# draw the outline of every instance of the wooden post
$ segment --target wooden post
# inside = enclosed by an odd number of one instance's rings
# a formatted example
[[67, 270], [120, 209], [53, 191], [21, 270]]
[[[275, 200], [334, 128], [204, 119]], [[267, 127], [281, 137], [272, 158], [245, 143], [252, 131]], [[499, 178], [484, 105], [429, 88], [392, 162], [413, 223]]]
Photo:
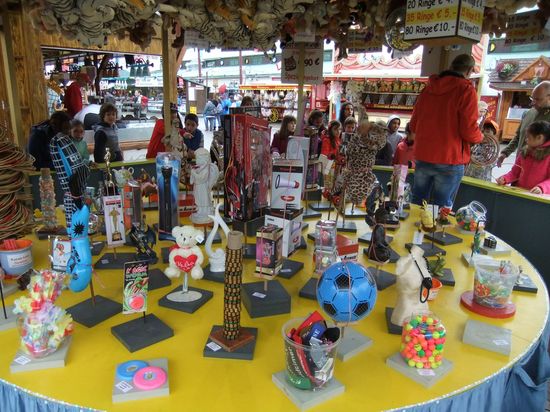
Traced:
[[0, 43], [0, 47], [2, 54], [1, 59], [3, 63], [5, 83], [5, 91], [7, 99], [7, 109], [9, 113], [10, 123], [14, 138], [14, 143], [20, 146], [22, 142], [24, 143], [23, 137], [21, 111], [19, 110], [20, 104], [19, 93], [17, 87], [17, 81], [15, 73], [15, 68], [13, 62], [15, 61], [13, 49], [12, 27], [9, 23], [9, 16], [5, 12], [1, 17]]
[[304, 68], [305, 48], [305, 44], [300, 42], [299, 47], [298, 72], [298, 108], [297, 125], [296, 130], [298, 131], [299, 135], [303, 135], [304, 117], [304, 88], [303, 90], [304, 82]]
[[170, 119], [170, 102], [177, 102], [176, 95], [176, 75], [174, 71], [175, 57], [175, 51], [171, 46], [173, 38], [171, 33], [172, 23], [172, 18], [166, 14], [163, 15], [162, 36], [162, 58], [163, 80], [163, 111], [164, 119]]

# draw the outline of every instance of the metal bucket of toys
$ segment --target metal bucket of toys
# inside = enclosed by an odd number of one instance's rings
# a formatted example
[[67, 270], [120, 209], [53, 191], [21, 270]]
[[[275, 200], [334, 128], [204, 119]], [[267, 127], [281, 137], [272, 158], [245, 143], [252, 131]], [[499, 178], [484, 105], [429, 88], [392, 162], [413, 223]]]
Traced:
[[307, 318], [293, 319], [285, 323], [282, 329], [285, 348], [286, 366], [286, 378], [289, 383], [298, 389], [315, 391], [323, 388], [333, 377], [336, 354], [340, 338], [339, 328], [333, 327], [328, 327], [324, 320], [317, 322], [311, 320], [315, 313]]
[[474, 301], [478, 304], [486, 307], [495, 308], [504, 308], [508, 303], [514, 286], [519, 276], [519, 268], [509, 262], [501, 261], [499, 265], [479, 264], [475, 266], [474, 283]]
[[33, 260], [31, 251], [32, 245], [32, 241], [27, 239], [21, 239], [13, 240], [7, 241], [0, 245], [0, 266], [4, 269], [7, 278], [14, 277], [18, 277], [30, 270], [33, 266]]

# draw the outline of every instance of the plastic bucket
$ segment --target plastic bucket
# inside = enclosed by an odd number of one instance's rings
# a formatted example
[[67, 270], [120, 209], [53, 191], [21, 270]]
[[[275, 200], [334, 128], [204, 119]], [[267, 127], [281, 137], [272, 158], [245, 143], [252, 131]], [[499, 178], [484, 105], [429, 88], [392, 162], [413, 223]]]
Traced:
[[27, 239], [19, 239], [15, 241], [18, 247], [16, 250], [7, 250], [2, 246], [0, 246], [0, 265], [8, 276], [17, 277], [29, 271], [33, 266], [33, 262], [31, 250], [32, 246], [32, 241]]
[[519, 271], [516, 266], [510, 265], [510, 272], [507, 274], [502, 274], [498, 265], [477, 264], [475, 268], [474, 281], [474, 301], [480, 305], [492, 308], [502, 308], [506, 306], [508, 302], [515, 284], [519, 275]]
[[333, 377], [336, 354], [340, 338], [333, 343], [316, 346], [303, 345], [295, 342], [288, 336], [288, 332], [299, 327], [306, 318], [291, 319], [283, 325], [282, 332], [284, 342], [286, 363], [286, 378], [289, 383], [298, 389], [307, 390], [318, 390], [324, 387]]
[[430, 289], [430, 293], [428, 299], [430, 301], [435, 300], [439, 292], [442, 287], [442, 284], [440, 280], [435, 277], [432, 277], [432, 288]]

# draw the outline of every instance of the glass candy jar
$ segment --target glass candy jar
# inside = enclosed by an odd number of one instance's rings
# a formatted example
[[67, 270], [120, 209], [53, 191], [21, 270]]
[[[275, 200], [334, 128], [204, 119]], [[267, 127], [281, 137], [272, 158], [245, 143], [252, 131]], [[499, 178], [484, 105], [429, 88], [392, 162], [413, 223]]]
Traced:
[[402, 341], [400, 351], [402, 357], [409, 367], [420, 369], [435, 369], [442, 365], [443, 357], [443, 353], [446, 336], [446, 331], [444, 326], [436, 315], [431, 312], [415, 312], [404, 322], [402, 330]]
[[487, 211], [483, 204], [477, 201], [472, 201], [467, 205], [457, 210], [455, 216], [457, 224], [459, 228], [465, 231], [471, 232], [475, 232], [477, 228], [480, 221], [485, 221]]

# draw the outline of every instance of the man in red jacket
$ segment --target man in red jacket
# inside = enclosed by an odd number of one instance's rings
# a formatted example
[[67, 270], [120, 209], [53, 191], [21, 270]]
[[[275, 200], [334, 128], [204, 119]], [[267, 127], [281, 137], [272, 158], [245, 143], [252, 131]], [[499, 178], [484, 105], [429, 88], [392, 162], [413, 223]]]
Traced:
[[82, 97], [81, 88], [85, 86], [90, 83], [90, 77], [85, 73], [78, 73], [74, 82], [67, 88], [64, 99], [64, 106], [66, 109], [68, 115], [72, 118], [82, 109]]
[[478, 111], [476, 90], [468, 79], [474, 70], [475, 60], [468, 54], [461, 54], [454, 59], [449, 70], [444, 71], [438, 75], [432, 75], [416, 102], [410, 124], [411, 132], [415, 134], [415, 153], [416, 165], [413, 192], [413, 203], [422, 204], [422, 200], [431, 201], [441, 207], [444, 218], [449, 212], [463, 175], [465, 166], [470, 160], [470, 146], [482, 141], [483, 137], [478, 124]]

